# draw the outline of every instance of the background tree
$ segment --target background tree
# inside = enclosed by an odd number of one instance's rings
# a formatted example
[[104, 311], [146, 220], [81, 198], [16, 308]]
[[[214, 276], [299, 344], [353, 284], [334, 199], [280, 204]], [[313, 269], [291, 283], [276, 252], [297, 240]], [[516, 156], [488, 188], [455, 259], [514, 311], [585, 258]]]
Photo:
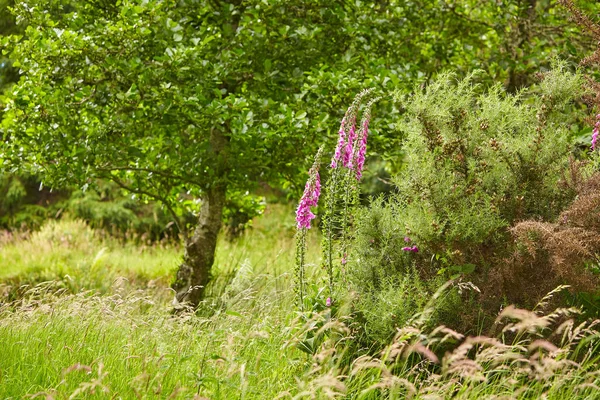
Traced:
[[[300, 167], [293, 162], [311, 151], [307, 112], [289, 107], [287, 102], [295, 102], [307, 71], [319, 65], [336, 64], [334, 59], [349, 43], [344, 34], [345, 14], [343, 6], [318, 2], [235, 2], [229, 3], [156, 1], [152, 2], [124, 2], [118, 7], [105, 9], [92, 3], [67, 5], [56, 2], [39, 1], [17, 6], [19, 17], [27, 21], [26, 39], [12, 38], [14, 66], [21, 68], [24, 78], [11, 90], [4, 119], [4, 164], [14, 166], [26, 160], [29, 167], [43, 174], [48, 185], [59, 186], [75, 181], [85, 187], [99, 178], [113, 181], [135, 194], [160, 201], [171, 213], [185, 239], [185, 254], [174, 284], [178, 300], [197, 304], [209, 279], [224, 206], [229, 194], [252, 189], [259, 181], [271, 181], [294, 174]], [[181, 221], [182, 208], [196, 198], [200, 198], [197, 224], [188, 230]]]

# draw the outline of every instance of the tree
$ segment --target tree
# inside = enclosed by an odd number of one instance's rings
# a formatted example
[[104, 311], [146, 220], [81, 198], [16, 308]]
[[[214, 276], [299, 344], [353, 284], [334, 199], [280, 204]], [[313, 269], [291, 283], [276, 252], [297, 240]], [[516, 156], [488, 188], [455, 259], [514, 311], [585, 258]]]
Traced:
[[[137, 196], [161, 202], [178, 225], [185, 244], [185, 253], [174, 284], [177, 300], [197, 305], [208, 282], [226, 198], [252, 190], [260, 182], [293, 184], [304, 170], [306, 156], [313, 153], [320, 138], [337, 129], [336, 121], [359, 88], [409, 86], [450, 65], [487, 66], [493, 79], [493, 64], [484, 64], [497, 53], [498, 36], [488, 36], [490, 20], [503, 13], [498, 7], [478, 8], [480, 1], [462, 0], [451, 6], [445, 1], [333, 2], [329, 0], [179, 0], [98, 0], [87, 2], [48, 0], [34, 0], [14, 4], [18, 23], [27, 26], [24, 36], [15, 35], [2, 39], [15, 68], [20, 68], [21, 80], [7, 92], [4, 105], [0, 167], [7, 171], [28, 170], [44, 177], [44, 185], [58, 187], [75, 182], [85, 188], [99, 179], [109, 180]], [[397, 152], [394, 126], [372, 122], [386, 140], [372, 141], [381, 154]], [[182, 217], [184, 208], [196, 210], [198, 217], [195, 226], [185, 226]], [[398, 110], [382, 107], [378, 118]]]
[[[179, 226], [185, 240], [185, 254], [174, 284], [179, 302], [198, 304], [209, 278], [224, 207], [228, 195], [252, 189], [259, 181], [268, 182], [292, 175], [301, 168], [293, 162], [312, 150], [306, 111], [290, 108], [287, 103], [295, 102], [305, 79], [305, 72], [321, 65], [335, 64], [335, 59], [349, 43], [343, 29], [345, 15], [344, 6], [322, 1], [230, 2], [158, 1], [147, 2], [125, 1], [114, 7], [100, 7], [94, 3], [65, 5], [60, 2], [46, 1], [18, 5], [17, 13], [28, 25], [24, 39], [12, 37], [5, 41], [14, 45], [11, 56], [24, 78], [10, 90], [3, 120], [4, 139], [3, 160], [5, 166], [15, 166], [25, 160], [30, 168], [44, 175], [46, 185], [58, 186], [75, 181], [85, 187], [99, 178], [116, 182], [120, 187], [140, 196], [160, 201], [169, 211]], [[196, 198], [200, 198], [197, 224], [188, 231], [181, 221], [181, 207], [192, 206]]]

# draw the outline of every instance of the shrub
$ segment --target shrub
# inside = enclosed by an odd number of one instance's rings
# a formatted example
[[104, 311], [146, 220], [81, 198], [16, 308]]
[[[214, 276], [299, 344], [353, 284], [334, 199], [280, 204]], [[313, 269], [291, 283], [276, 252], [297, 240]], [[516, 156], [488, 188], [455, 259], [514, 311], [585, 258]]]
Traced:
[[60, 203], [68, 194], [64, 191], [58, 191], [45, 187], [37, 180], [35, 176], [26, 175], [4, 174], [0, 173], [0, 229], [22, 229], [26, 228], [31, 229], [39, 228], [44, 221], [55, 216], [60, 208]]
[[[485, 91], [472, 83], [472, 77], [458, 82], [452, 74], [443, 74], [424, 89], [407, 96], [396, 96], [405, 112], [398, 129], [404, 134], [405, 166], [394, 180], [398, 191], [385, 200], [379, 199], [360, 213], [354, 249], [356, 256], [348, 269], [351, 289], [361, 298], [371, 298], [371, 303], [357, 302], [357, 308], [379, 309], [379, 318], [386, 319], [393, 311], [379, 294], [392, 293], [394, 288], [408, 298], [423, 296], [440, 277], [461, 279], [483, 287], [492, 273], [505, 265], [513, 250], [510, 226], [522, 220], [554, 222], [575, 197], [578, 189], [565, 184], [564, 172], [569, 165], [571, 128], [578, 121], [579, 113], [572, 101], [581, 95], [582, 79], [578, 73], [569, 73], [560, 63], [555, 69], [544, 74], [539, 85], [514, 95], [506, 94], [499, 85]], [[440, 321], [464, 328], [475, 328], [477, 313], [462, 307], [459, 320]], [[407, 289], [403, 276], [413, 276], [415, 269], [427, 290]], [[563, 282], [565, 275], [556, 274], [540, 288], [544, 293]], [[530, 294], [527, 283], [512, 289], [519, 291], [518, 299], [539, 295], [538, 290]], [[490, 302], [483, 311], [489, 314], [497, 314], [500, 302]], [[543, 268], [538, 275], [548, 277]], [[524, 279], [529, 285], [534, 276]]]
[[546, 222], [531, 220], [521, 221], [510, 229], [515, 241], [512, 255], [492, 272], [485, 291], [488, 297], [496, 298], [502, 296], [511, 302], [530, 307], [534, 305], [536, 300], [560, 284], [571, 284], [573, 292], [595, 292], [600, 282], [599, 276], [589, 268], [590, 262], [597, 262], [597, 255], [600, 251], [600, 174], [594, 174], [586, 180], [582, 175], [581, 163], [575, 163], [572, 168], [568, 186], [577, 193], [577, 197], [560, 215], [555, 222]]

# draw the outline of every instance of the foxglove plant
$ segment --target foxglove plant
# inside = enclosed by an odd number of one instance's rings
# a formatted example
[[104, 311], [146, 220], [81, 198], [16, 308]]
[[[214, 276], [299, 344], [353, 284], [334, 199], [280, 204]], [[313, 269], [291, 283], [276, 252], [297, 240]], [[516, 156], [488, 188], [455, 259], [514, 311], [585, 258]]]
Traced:
[[339, 193], [345, 179], [345, 175], [342, 171], [351, 168], [352, 162], [354, 145], [357, 135], [355, 134], [357, 117], [362, 100], [371, 93], [371, 90], [364, 90], [355, 97], [353, 102], [347, 110], [344, 117], [341, 122], [338, 141], [331, 162], [331, 174], [326, 186], [325, 203], [325, 214], [323, 220], [323, 229], [324, 233], [322, 249], [323, 253], [324, 266], [328, 276], [328, 282], [330, 297], [333, 292], [334, 275], [333, 260], [334, 249], [333, 246], [333, 233], [335, 229], [336, 212], [336, 205], [339, 199]]
[[307, 232], [311, 227], [311, 222], [315, 217], [314, 213], [311, 211], [311, 207], [317, 207], [321, 191], [321, 185], [319, 171], [321, 157], [323, 150], [323, 145], [317, 153], [313, 164], [309, 171], [309, 177], [302, 197], [296, 211], [297, 232], [296, 239], [296, 271], [295, 269], [296, 283], [295, 288], [299, 299], [300, 307], [303, 309], [305, 288], [305, 266], [306, 240]]
[[345, 121], [345, 116], [342, 120], [338, 134], [339, 135], [337, 145], [331, 163], [330, 167], [334, 169], [337, 168], [338, 162], [340, 160], [346, 139], [346, 134], [344, 129]]
[[296, 214], [297, 230], [310, 229], [311, 227], [310, 223], [315, 217], [310, 208], [317, 206], [320, 195], [321, 188], [320, 177], [318, 170], [318, 165], [314, 165], [309, 172], [309, 179], [306, 184], [304, 192], [297, 209]]
[[[323, 257], [325, 270], [327, 271], [330, 296], [333, 296], [335, 277], [341, 273], [344, 277], [344, 270], [348, 260], [348, 244], [350, 236], [350, 227], [352, 220], [352, 209], [358, 204], [359, 182], [362, 177], [362, 173], [366, 156], [368, 129], [371, 107], [378, 98], [373, 99], [365, 104], [360, 127], [356, 127], [361, 105], [365, 99], [371, 95], [371, 90], [365, 90], [358, 94], [343, 118], [337, 147], [334, 153], [331, 165], [331, 176], [326, 187], [326, 203], [324, 220]], [[341, 233], [339, 250], [340, 258], [339, 268], [334, 268], [334, 238], [332, 233], [338, 229]]]
[[364, 163], [366, 159], [367, 142], [368, 138], [369, 130], [369, 125], [371, 117], [371, 110], [374, 103], [381, 98], [375, 98], [370, 101], [366, 105], [362, 120], [360, 133], [357, 137], [356, 151], [354, 155], [355, 161], [355, 168], [356, 180], [359, 181], [361, 180], [364, 167]]
[[[348, 245], [352, 215], [351, 211], [358, 203], [358, 191], [366, 157], [369, 122], [371, 118], [371, 109], [373, 105], [379, 98], [374, 98], [365, 104], [360, 126], [357, 131], [357, 122], [361, 105], [364, 99], [370, 96], [372, 90], [363, 90], [355, 98], [342, 119], [338, 133], [338, 139], [330, 164], [331, 169], [330, 176], [325, 187], [325, 213], [323, 217], [323, 257], [324, 267], [328, 276], [329, 296], [327, 300], [327, 306], [331, 305], [333, 301], [335, 278], [339, 272], [343, 273], [344, 266], [348, 263]], [[311, 228], [311, 222], [315, 217], [310, 208], [317, 206], [321, 191], [321, 184], [318, 170], [322, 151], [322, 146], [315, 158], [315, 162], [309, 173], [309, 178], [296, 212], [297, 229], [296, 274], [298, 298], [302, 308], [304, 304], [304, 292], [305, 284], [304, 279], [307, 230]], [[334, 268], [334, 231], [341, 230], [339, 268]]]
[[356, 130], [356, 116], [352, 116], [352, 124], [349, 132], [344, 150], [343, 161], [343, 166], [347, 168], [353, 168], [354, 148], [355, 142], [357, 137]]
[[350, 241], [351, 227], [353, 214], [352, 210], [358, 206], [359, 202], [359, 183], [361, 179], [366, 155], [369, 122], [371, 117], [371, 109], [373, 105], [380, 98], [373, 98], [364, 106], [360, 129], [357, 134], [349, 135], [348, 141], [352, 137], [352, 153], [349, 161], [345, 166], [346, 168], [343, 174], [342, 184], [345, 190], [343, 194], [342, 224], [341, 229], [342, 234], [340, 246], [340, 251], [343, 256], [340, 269], [344, 278], [345, 266], [348, 261], [348, 246]]

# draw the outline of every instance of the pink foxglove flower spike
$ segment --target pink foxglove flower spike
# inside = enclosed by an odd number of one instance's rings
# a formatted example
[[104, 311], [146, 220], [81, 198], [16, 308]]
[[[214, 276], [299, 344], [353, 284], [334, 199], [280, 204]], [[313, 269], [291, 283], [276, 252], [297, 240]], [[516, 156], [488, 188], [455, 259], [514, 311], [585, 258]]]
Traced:
[[331, 168], [337, 168], [338, 162], [340, 160], [342, 152], [346, 139], [346, 134], [344, 130], [345, 118], [345, 117], [341, 120], [341, 125], [338, 134], [340, 135], [339, 136], [336, 148], [331, 163]]
[[344, 149], [343, 160], [343, 166], [349, 168], [353, 168], [353, 163], [354, 143], [357, 137], [355, 130], [355, 118], [353, 118], [353, 122], [349, 132], [346, 144]]
[[356, 163], [356, 177], [359, 181], [362, 177], [362, 173], [364, 166], [366, 155], [367, 144], [368, 134], [368, 130], [369, 120], [365, 119], [363, 122], [363, 126], [360, 144], [359, 143], [359, 148]]
[[322, 151], [322, 147], [318, 152], [313, 165], [309, 171], [309, 178], [305, 185], [305, 189], [296, 211], [296, 216], [297, 228], [298, 230], [311, 228], [311, 222], [315, 217], [311, 210], [311, 207], [316, 207], [321, 193], [321, 185], [319, 171], [319, 163]]

